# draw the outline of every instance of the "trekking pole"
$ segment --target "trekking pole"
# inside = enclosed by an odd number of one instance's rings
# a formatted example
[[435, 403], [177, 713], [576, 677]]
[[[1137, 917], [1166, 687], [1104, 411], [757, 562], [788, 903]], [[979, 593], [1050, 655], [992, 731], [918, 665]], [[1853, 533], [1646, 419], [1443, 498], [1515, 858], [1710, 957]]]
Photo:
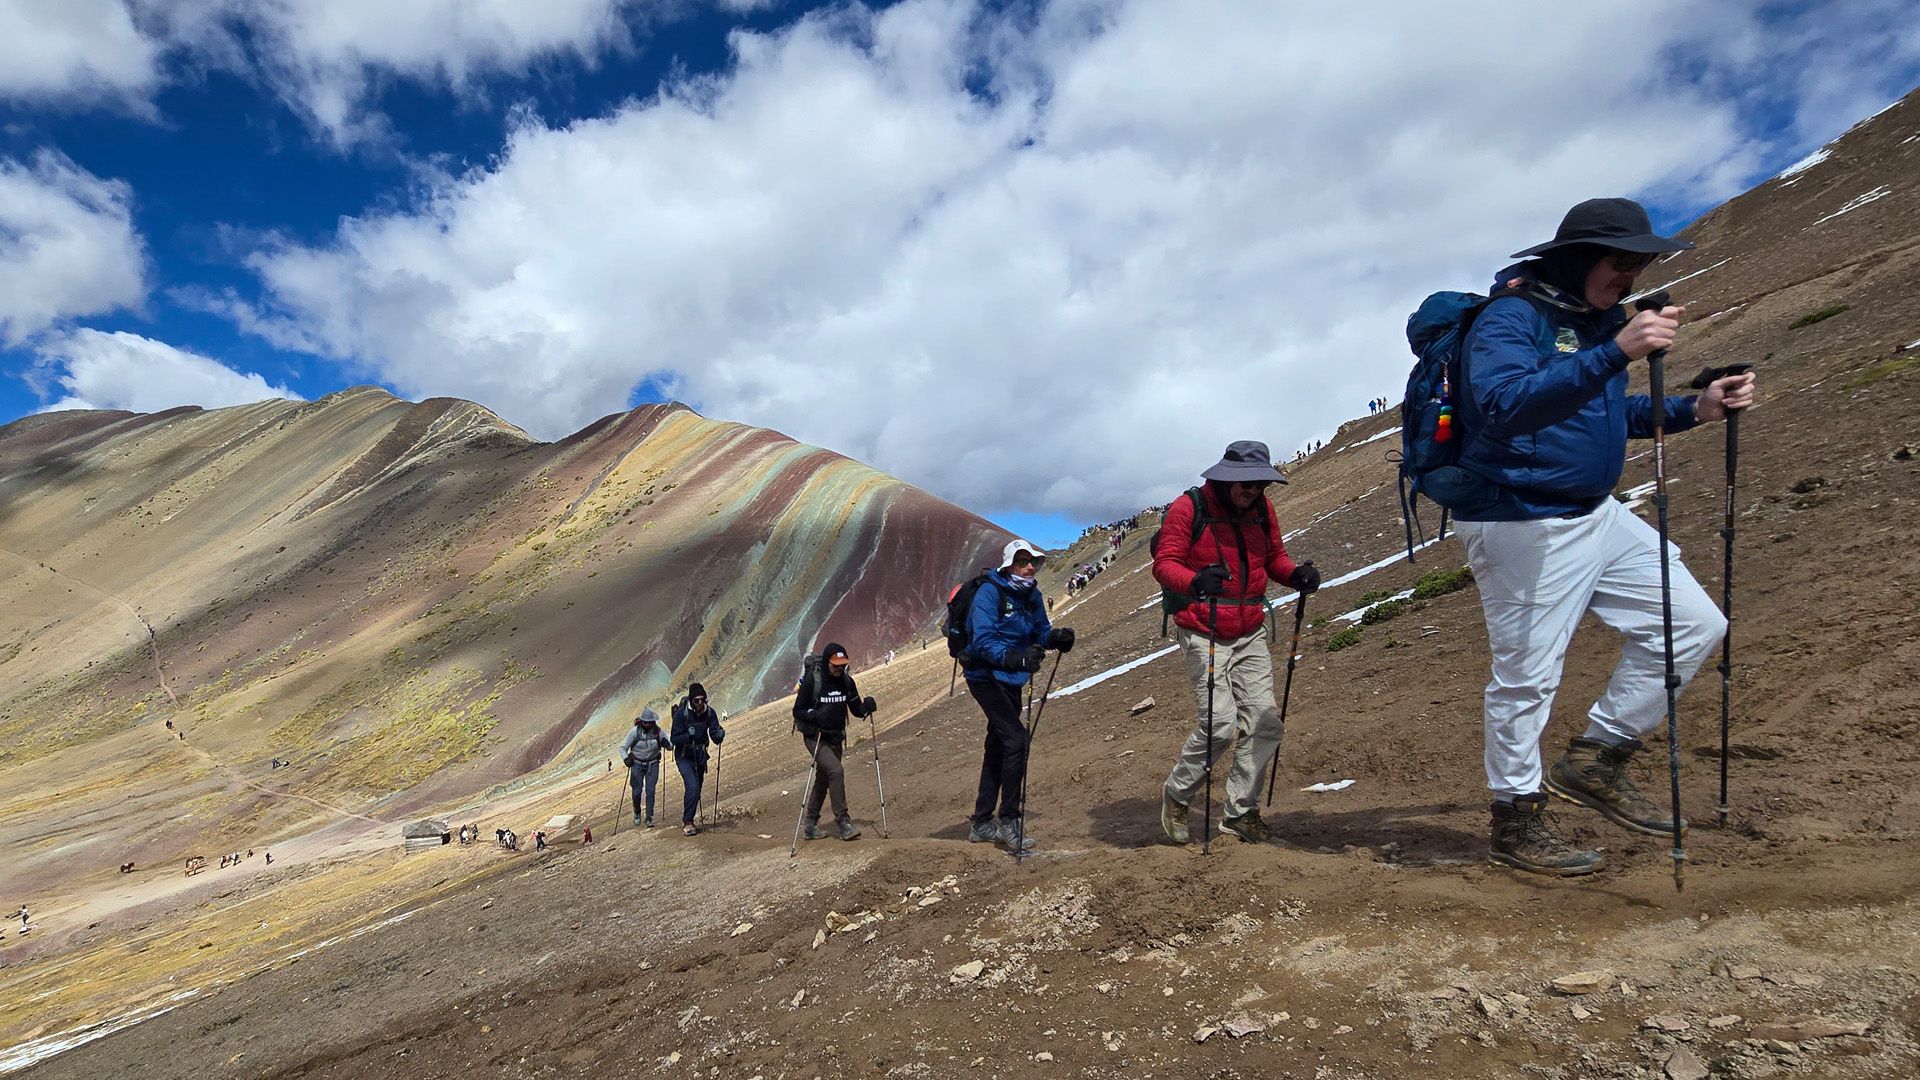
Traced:
[[[1665, 399], [1664, 365], [1666, 350], [1662, 349], [1649, 354], [1648, 365], [1654, 445], [1655, 503], [1658, 528], [1667, 723], [1668, 729], [1672, 816], [1672, 861], [1676, 891], [1683, 889], [1683, 869], [1686, 858], [1680, 803], [1677, 698], [1680, 680], [1676, 673], [1670, 574], [1668, 500], [1664, 451]], [[1637, 309], [1659, 311], [1670, 304], [1667, 292], [1662, 290], [1637, 301]]]
[[1208, 596], [1209, 624], [1207, 671], [1206, 743], [1205, 804], [1203, 811], [1203, 832], [1202, 855], [1210, 854], [1211, 820], [1211, 775], [1214, 764], [1213, 744], [1214, 740], [1215, 647], [1217, 636], [1217, 596]]
[[[1718, 826], [1725, 828], [1729, 814], [1728, 793], [1730, 718], [1730, 695], [1733, 605], [1733, 556], [1735, 532], [1735, 495], [1738, 449], [1739, 410], [1729, 410], [1725, 416], [1726, 434], [1725, 466], [1726, 476], [1724, 519], [1722, 532], [1724, 553], [1722, 611], [1729, 627], [1722, 640], [1722, 654], [1718, 669], [1722, 681], [1719, 797], [1717, 811]], [[1691, 383], [1694, 389], [1703, 390], [1719, 379], [1748, 372], [1754, 366], [1743, 362], [1721, 367], [1707, 367]]]
[[611, 832], [616, 837], [621, 816], [627, 800], [627, 794], [632, 782], [632, 771], [629, 766], [626, 770], [626, 778], [623, 782], [617, 801]]
[[1017, 861], [1025, 857], [1024, 832], [1024, 822], [1027, 811], [1026, 802], [1033, 740], [1037, 734], [1038, 725], [1044, 714], [1044, 706], [1050, 694], [1052, 684], [1060, 662], [1060, 653], [1056, 651], [1053, 664], [1039, 701], [1039, 709], [1035, 711], [1030, 689], [1028, 707], [1030, 722], [1027, 732], [1028, 744], [1028, 756], [1022, 767], [1020, 786], [1020, 799], [1021, 813], [1017, 819], [1015, 849], [1013, 853]]
[[869, 720], [880, 812], [880, 830], [883, 838], [890, 838], [890, 832], [887, 823], [887, 816], [880, 756], [878, 749], [877, 724], [874, 718], [874, 714], [870, 712], [868, 716]]
[[721, 756], [723, 752], [723, 743], [716, 743], [714, 761], [714, 795], [709, 807], [709, 824], [717, 825], [721, 821], [720, 802], [721, 793], [720, 778]]
[[801, 829], [811, 797], [818, 765], [818, 750], [819, 740], [818, 737], [810, 748], [811, 755], [808, 779], [799, 814], [797, 818], [793, 841], [790, 850], [790, 859], [796, 856]]
[[[1279, 714], [1279, 723], [1283, 739], [1285, 721], [1304, 619], [1304, 610], [1307, 594], [1300, 593], [1296, 601], [1296, 615], [1290, 644]], [[1277, 740], [1270, 768], [1265, 804], [1270, 809], [1280, 756], [1280, 745]]]

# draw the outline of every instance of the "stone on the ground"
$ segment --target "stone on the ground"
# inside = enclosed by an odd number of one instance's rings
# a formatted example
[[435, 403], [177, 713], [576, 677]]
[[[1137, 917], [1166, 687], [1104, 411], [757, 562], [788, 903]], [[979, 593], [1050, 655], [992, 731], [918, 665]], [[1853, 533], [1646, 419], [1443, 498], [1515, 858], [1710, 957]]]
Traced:
[[1055, 1060], [1053, 1055], [1049, 1052], [1045, 1051], [1041, 1051], [1035, 1055], [1035, 1062], [1051, 1062]]
[[985, 962], [977, 959], [957, 966], [951, 969], [950, 977], [952, 982], [956, 984], [968, 982], [977, 978], [984, 972]]
[[1476, 1006], [1483, 1015], [1490, 1018], [1497, 1018], [1503, 1014], [1503, 1009], [1498, 1001], [1484, 994], [1477, 995]]
[[1868, 1021], [1843, 1021], [1814, 1016], [1793, 1018], [1775, 1023], [1754, 1026], [1750, 1037], [1762, 1040], [1776, 1040], [1795, 1043], [1810, 1039], [1865, 1035], [1871, 1026]]
[[1758, 966], [1749, 964], [1739, 964], [1728, 967], [1728, 976], [1735, 980], [1749, 980], [1761, 978], [1762, 972]]
[[1657, 1015], [1645, 1019], [1641, 1025], [1643, 1029], [1678, 1033], [1687, 1030], [1690, 1025], [1683, 1019], [1668, 1015]]
[[1587, 1020], [1593, 1015], [1591, 1011], [1576, 1003], [1571, 1006], [1571, 1015], [1577, 1020]]
[[1613, 982], [1613, 973], [1605, 970], [1590, 970], [1565, 975], [1552, 980], [1552, 986], [1557, 992], [1568, 995], [1581, 995], [1603, 991], [1610, 988]]
[[827, 935], [825, 930], [816, 930], [812, 945], [812, 949], [818, 949], [825, 943]]
[[1220, 1030], [1218, 1026], [1212, 1025], [1203, 1025], [1193, 1033], [1192, 1038], [1195, 1043], [1203, 1043]]
[[790, 1006], [797, 1008], [803, 1004], [806, 996], [806, 991], [804, 988], [797, 991], [794, 996], [790, 999]]
[[1130, 715], [1138, 715], [1155, 707], [1155, 702], [1153, 698], [1149, 696], [1132, 706], [1130, 710]]
[[1708, 1028], [1717, 1030], [1724, 1029], [1738, 1024], [1742, 1018], [1735, 1013], [1710, 1018], [1707, 1022]]
[[543, 829], [550, 831], [562, 831], [570, 828], [579, 820], [578, 815], [570, 814], [559, 814], [553, 816], [544, 824]]
[[1676, 1049], [1670, 1054], [1665, 1063], [1665, 1074], [1668, 1080], [1705, 1080], [1710, 1075], [1707, 1066], [1689, 1049], [1682, 1047]]
[[1264, 1022], [1249, 1016], [1241, 1016], [1228, 1020], [1224, 1025], [1224, 1029], [1230, 1037], [1237, 1039], [1253, 1034], [1265, 1031], [1267, 1026]]
[[739, 936], [751, 930], [754, 925], [750, 922], [742, 922], [731, 931], [730, 936], [735, 937]]

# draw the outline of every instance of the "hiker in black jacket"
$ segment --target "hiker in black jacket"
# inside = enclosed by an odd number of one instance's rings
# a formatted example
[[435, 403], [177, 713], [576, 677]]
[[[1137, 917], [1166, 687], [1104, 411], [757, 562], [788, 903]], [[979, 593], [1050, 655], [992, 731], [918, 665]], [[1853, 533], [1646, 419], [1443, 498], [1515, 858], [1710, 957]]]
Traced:
[[708, 704], [707, 694], [703, 686], [698, 682], [690, 684], [687, 697], [673, 707], [670, 740], [674, 752], [676, 765], [683, 781], [683, 833], [691, 837], [699, 831], [695, 821], [709, 758], [709, 743], [717, 745], [723, 742], [725, 734], [718, 716]]
[[810, 840], [830, 835], [818, 826], [822, 805], [830, 794], [841, 840], [854, 840], [861, 831], [851, 820], [847, 805], [842, 761], [848, 714], [863, 718], [872, 715], [877, 705], [872, 697], [861, 698], [849, 670], [848, 653], [835, 642], [807, 664], [798, 683], [792, 713], [796, 729], [803, 736], [816, 772], [804, 814], [802, 835]]

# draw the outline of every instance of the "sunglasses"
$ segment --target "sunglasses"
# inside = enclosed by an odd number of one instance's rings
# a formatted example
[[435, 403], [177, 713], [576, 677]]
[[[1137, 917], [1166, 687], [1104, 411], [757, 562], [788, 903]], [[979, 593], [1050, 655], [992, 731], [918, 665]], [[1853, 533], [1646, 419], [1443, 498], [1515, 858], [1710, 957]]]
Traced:
[[1656, 255], [1649, 253], [1612, 252], [1607, 256], [1614, 271], [1621, 273], [1634, 273], [1643, 270], [1655, 261]]
[[1256, 491], [1264, 491], [1269, 488], [1271, 481], [1248, 482], [1244, 481], [1234, 481], [1233, 484], [1237, 487], [1250, 489]]

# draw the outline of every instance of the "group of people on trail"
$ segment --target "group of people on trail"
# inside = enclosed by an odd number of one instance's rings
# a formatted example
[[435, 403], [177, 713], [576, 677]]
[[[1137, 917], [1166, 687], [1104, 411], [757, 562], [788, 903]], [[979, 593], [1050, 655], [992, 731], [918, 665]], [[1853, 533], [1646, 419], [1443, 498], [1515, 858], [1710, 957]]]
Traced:
[[671, 707], [671, 727], [663, 732], [658, 715], [649, 707], [642, 710], [619, 748], [618, 759], [628, 768], [634, 825], [652, 828], [660, 768], [666, 752], [670, 749], [683, 784], [682, 832], [690, 837], [699, 831], [697, 817], [713, 748], [723, 743], [726, 735], [719, 715], [710, 704], [705, 687], [696, 681], [688, 686], [686, 697]]
[[[1488, 856], [1495, 864], [1556, 876], [1591, 873], [1603, 857], [1563, 840], [1546, 809], [1549, 792], [1636, 833], [1665, 835], [1685, 828], [1639, 789], [1629, 769], [1673, 692], [1691, 679], [1724, 635], [1727, 620], [1677, 558], [1663, 585], [1661, 537], [1611, 495], [1623, 471], [1626, 441], [1725, 419], [1756, 401], [1752, 372], [1706, 378], [1700, 394], [1653, 400], [1626, 392], [1631, 366], [1673, 345], [1683, 308], [1666, 306], [1629, 315], [1621, 305], [1656, 256], [1692, 246], [1654, 233], [1644, 208], [1627, 199], [1597, 199], [1574, 206], [1551, 241], [1522, 250], [1495, 278], [1493, 297], [1460, 324], [1460, 385], [1452, 386], [1449, 417], [1468, 496], [1448, 500], [1479, 591], [1493, 661], [1483, 703], [1483, 765], [1492, 797]], [[1221, 758], [1229, 760], [1220, 829], [1253, 844], [1273, 836], [1257, 805], [1284, 735], [1266, 626], [1271, 611], [1316, 593], [1322, 578], [1312, 562], [1290, 557], [1268, 491], [1287, 482], [1261, 441], [1234, 441], [1195, 487], [1167, 504], [1151, 562], [1194, 693], [1196, 721], [1162, 784], [1158, 822], [1170, 842], [1190, 843], [1192, 806]], [[1048, 652], [1070, 653], [1075, 632], [1052, 624], [1037, 578], [1048, 557], [1038, 545], [1016, 539], [1005, 546], [999, 564], [953, 594], [946, 629], [957, 663], [985, 720], [985, 739], [967, 838], [1024, 855], [1036, 846], [1025, 828], [1025, 789], [1032, 734], [1021, 713]], [[844, 648], [835, 642], [806, 661], [791, 712], [810, 766], [799, 836], [860, 836], [847, 807], [844, 760], [848, 717], [872, 719], [877, 702], [859, 694]], [[664, 741], [653, 712], [644, 711], [621, 749], [634, 778], [635, 821], [651, 825], [654, 783], [665, 746], [672, 747], [687, 789], [682, 822], [691, 835], [709, 745], [725, 737], [700, 685], [691, 686]], [[1622, 656], [1583, 730], [1546, 769], [1540, 747], [1574, 630], [1588, 612], [1624, 637]], [[1112, 551], [1067, 579], [1069, 593], [1085, 586], [1112, 557]], [[818, 821], [828, 799], [836, 819], [831, 832]], [[1384, 397], [1368, 404], [1376, 414], [1394, 407]], [[1671, 612], [1671, 663], [1662, 621]]]
[[[1634, 832], [1664, 836], [1686, 827], [1641, 792], [1628, 768], [1664, 715], [1668, 684], [1662, 613], [1671, 611], [1674, 692], [1692, 678], [1725, 633], [1726, 620], [1691, 574], [1674, 559], [1663, 602], [1661, 537], [1611, 495], [1623, 469], [1626, 440], [1655, 434], [1655, 403], [1626, 393], [1629, 368], [1672, 345], [1683, 309], [1669, 306], [1630, 315], [1620, 306], [1655, 256], [1692, 246], [1654, 233], [1644, 208], [1628, 199], [1599, 199], [1574, 206], [1551, 241], [1521, 251], [1497, 276], [1494, 296], [1465, 328], [1458, 401], [1459, 465], [1485, 496], [1452, 509], [1479, 590], [1493, 659], [1484, 701], [1484, 768], [1492, 795], [1489, 854], [1494, 863], [1548, 875], [1584, 875], [1601, 867], [1601, 854], [1566, 843], [1545, 810], [1549, 792]], [[1216, 761], [1231, 752], [1220, 828], [1252, 843], [1272, 835], [1255, 803], [1283, 736], [1265, 628], [1272, 582], [1293, 589], [1296, 604], [1322, 584], [1315, 567], [1289, 557], [1266, 490], [1285, 480], [1260, 442], [1239, 441], [1202, 474], [1203, 483], [1167, 506], [1152, 558], [1195, 693], [1197, 720], [1163, 785], [1159, 820], [1170, 841], [1188, 844], [1190, 806]], [[1051, 649], [1070, 651], [1074, 634], [1051, 626], [1033, 579], [1045, 556], [1036, 546], [1016, 540], [973, 599], [964, 671], [987, 720], [987, 737], [970, 839], [1029, 851], [1022, 806], [1029, 734], [1019, 721], [1021, 691]], [[1540, 746], [1574, 629], [1587, 612], [1624, 636], [1623, 654], [1584, 729], [1550, 768], [1543, 770]], [[1755, 377], [1747, 372], [1712, 377], [1697, 396], [1669, 396], [1659, 405], [1666, 432], [1722, 420], [1755, 402]]]
[[1378, 397], [1370, 400], [1368, 404], [1369, 415], [1376, 415], [1390, 410], [1391, 404], [1387, 397]]

